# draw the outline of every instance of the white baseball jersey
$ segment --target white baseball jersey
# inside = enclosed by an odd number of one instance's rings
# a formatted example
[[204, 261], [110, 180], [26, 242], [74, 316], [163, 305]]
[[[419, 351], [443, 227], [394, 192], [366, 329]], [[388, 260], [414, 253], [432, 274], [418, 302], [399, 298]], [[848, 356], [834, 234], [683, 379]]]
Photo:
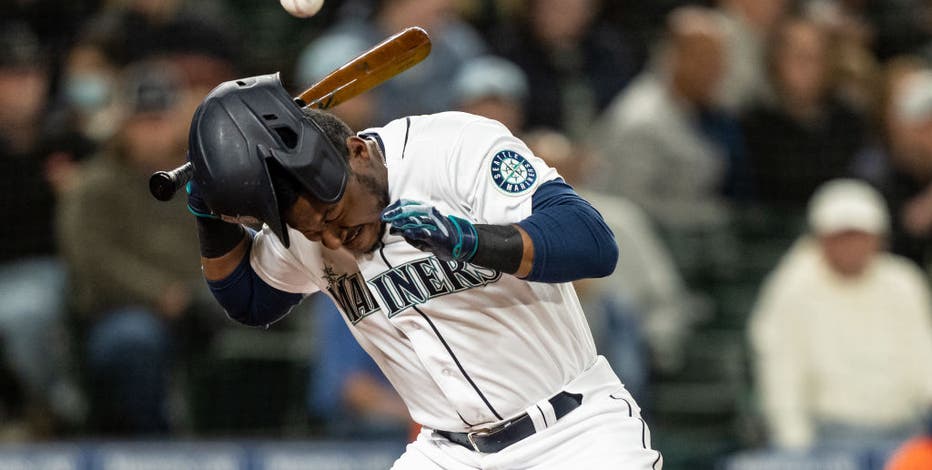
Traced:
[[[257, 274], [272, 286], [288, 292], [308, 294], [320, 290], [332, 297], [359, 343], [370, 354], [405, 401], [414, 420], [430, 428], [459, 432], [479, 428], [519, 415], [535, 403], [552, 396], [597, 361], [593, 339], [572, 285], [530, 282], [486, 268], [460, 262], [443, 261], [408, 244], [402, 237], [386, 233], [377, 251], [357, 258], [344, 249], [330, 250], [290, 228], [291, 247], [286, 249], [266, 226], [255, 238], [250, 261]], [[517, 222], [531, 215], [533, 194], [539, 184], [560, 177], [500, 123], [466, 113], [448, 112], [440, 114], [403, 118], [364, 132], [378, 137], [386, 158], [390, 201], [409, 199], [430, 203], [442, 213], [455, 215], [476, 223], [501, 225]]]

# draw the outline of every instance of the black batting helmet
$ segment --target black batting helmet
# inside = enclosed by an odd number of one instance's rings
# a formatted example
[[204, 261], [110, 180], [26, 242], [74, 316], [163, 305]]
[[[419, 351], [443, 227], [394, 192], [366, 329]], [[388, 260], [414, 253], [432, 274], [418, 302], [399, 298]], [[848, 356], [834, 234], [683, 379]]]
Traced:
[[346, 160], [331, 143], [318, 125], [307, 117], [285, 89], [277, 73], [224, 82], [209, 93], [194, 114], [189, 135], [189, 155], [194, 168], [194, 180], [202, 190], [204, 200], [214, 212], [243, 222], [258, 221], [265, 222], [287, 247], [290, 240], [281, 214], [287, 207], [280, 207], [269, 166], [277, 165], [313, 197], [324, 203], [336, 202], [342, 197], [348, 174]]

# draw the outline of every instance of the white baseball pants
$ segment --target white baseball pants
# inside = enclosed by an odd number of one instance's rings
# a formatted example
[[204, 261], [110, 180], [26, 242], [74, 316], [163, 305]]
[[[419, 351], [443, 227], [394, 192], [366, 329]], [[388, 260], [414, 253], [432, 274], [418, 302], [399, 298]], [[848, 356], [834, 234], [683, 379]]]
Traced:
[[651, 448], [650, 430], [640, 416], [640, 409], [603, 357], [599, 356], [595, 364], [563, 389], [568, 392], [583, 394], [583, 400], [581, 405], [548, 428], [544, 422], [553, 422], [531, 416], [538, 429], [534, 434], [496, 453], [484, 454], [451, 442], [428, 429], [423, 429], [415, 441], [409, 444], [405, 452], [394, 464], [393, 470], [465, 470], [574, 469], [597, 470], [602, 469], [661, 470], [663, 461], [661, 453]]

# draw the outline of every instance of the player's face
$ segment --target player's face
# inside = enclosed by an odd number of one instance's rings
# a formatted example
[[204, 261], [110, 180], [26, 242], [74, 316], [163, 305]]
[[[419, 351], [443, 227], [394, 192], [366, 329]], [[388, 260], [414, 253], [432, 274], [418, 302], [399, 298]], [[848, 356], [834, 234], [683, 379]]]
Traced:
[[345, 248], [356, 254], [369, 253], [376, 248], [384, 233], [384, 226], [380, 218], [381, 212], [388, 204], [388, 194], [384, 174], [378, 171], [373, 171], [368, 165], [369, 159], [350, 163], [354, 170], [348, 179], [344, 194], [340, 201], [328, 205], [304, 196], [299, 197], [297, 202], [285, 213], [285, 220], [288, 225], [304, 234], [309, 240], [321, 243], [329, 249]]

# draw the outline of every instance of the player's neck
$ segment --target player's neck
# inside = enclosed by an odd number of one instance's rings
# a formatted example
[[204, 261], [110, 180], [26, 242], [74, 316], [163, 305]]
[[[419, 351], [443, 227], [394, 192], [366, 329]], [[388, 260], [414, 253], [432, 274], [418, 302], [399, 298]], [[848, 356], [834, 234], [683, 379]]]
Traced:
[[382, 166], [387, 168], [387, 162], [385, 156], [382, 151], [380, 147], [376, 141], [370, 139], [366, 139], [366, 143], [368, 150], [369, 154], [375, 156], [374, 160], [381, 163]]

